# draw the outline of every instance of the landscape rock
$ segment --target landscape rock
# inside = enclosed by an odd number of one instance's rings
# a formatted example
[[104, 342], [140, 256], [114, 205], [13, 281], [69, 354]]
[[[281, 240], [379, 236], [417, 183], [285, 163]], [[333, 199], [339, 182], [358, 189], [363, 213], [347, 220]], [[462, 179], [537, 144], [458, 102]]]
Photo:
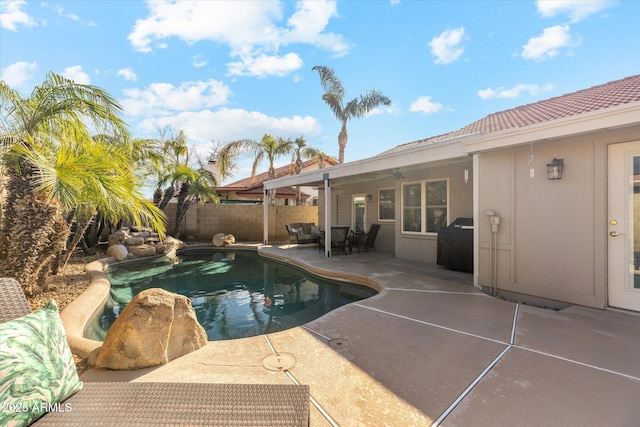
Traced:
[[126, 259], [129, 253], [128, 249], [123, 245], [121, 244], [114, 244], [108, 248], [106, 252], [107, 256], [115, 258], [118, 261], [122, 261]]
[[125, 244], [129, 246], [137, 246], [141, 245], [145, 243], [145, 239], [142, 237], [128, 237], [130, 238], [126, 239]]
[[108, 240], [109, 247], [115, 244], [124, 244], [126, 240], [128, 237], [128, 233], [125, 231], [121, 229], [109, 235]]
[[156, 254], [160, 255], [164, 255], [168, 253], [169, 252], [168, 247], [168, 246], [163, 243], [153, 243], [153, 247], [154, 246], [156, 250]]
[[212, 239], [212, 244], [217, 247], [223, 247], [225, 244], [225, 234], [223, 233], [218, 233], [214, 235]]
[[140, 244], [142, 245], [134, 246], [129, 246], [129, 252], [135, 256], [138, 257], [145, 257], [152, 256], [156, 255], [156, 249], [154, 246], [145, 244]]
[[145, 368], [159, 365], [203, 347], [207, 342], [206, 332], [197, 322], [194, 309], [187, 297], [156, 288], [143, 291], [133, 298], [122, 311], [107, 333], [103, 344], [96, 357], [96, 367], [114, 370], [128, 370]]
[[148, 231], [135, 231], [137, 232], [132, 232], [130, 233], [131, 237], [137, 237], [142, 238], [144, 239], [149, 237], [150, 236], [150, 232]]
[[227, 234], [224, 238], [224, 244], [226, 245], [230, 245], [235, 244], [235, 236], [231, 234]]
[[175, 250], [182, 249], [186, 247], [186, 244], [180, 240], [177, 239], [170, 236], [168, 236], [162, 242], [166, 247], [167, 245], [167, 253], [173, 250]]
[[108, 237], [108, 245], [109, 247], [114, 245], [124, 243], [119, 241], [121, 240], [114, 234], [110, 234]]

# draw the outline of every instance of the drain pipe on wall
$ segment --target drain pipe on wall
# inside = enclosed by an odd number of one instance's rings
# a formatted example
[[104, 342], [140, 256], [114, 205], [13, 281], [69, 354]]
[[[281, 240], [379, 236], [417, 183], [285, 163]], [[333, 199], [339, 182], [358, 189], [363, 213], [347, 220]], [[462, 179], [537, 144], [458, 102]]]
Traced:
[[492, 210], [490, 210], [485, 212], [488, 217], [491, 228], [490, 253], [490, 295], [495, 296], [497, 295], [497, 254], [498, 256], [497, 248], [498, 244], [497, 235], [501, 218]]

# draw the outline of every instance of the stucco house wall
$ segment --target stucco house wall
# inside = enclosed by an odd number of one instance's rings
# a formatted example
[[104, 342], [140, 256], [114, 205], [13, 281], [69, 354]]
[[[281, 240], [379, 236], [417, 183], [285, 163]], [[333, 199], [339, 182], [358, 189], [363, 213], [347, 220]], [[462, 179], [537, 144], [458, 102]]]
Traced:
[[[447, 165], [428, 167], [412, 172], [405, 173], [404, 179], [396, 181], [396, 215], [395, 234], [397, 234], [395, 252], [397, 257], [435, 263], [437, 259], [437, 234], [419, 235], [404, 233], [402, 229], [402, 184], [427, 180], [442, 179], [447, 179], [449, 186], [449, 208], [447, 225], [460, 217], [473, 218], [473, 176], [471, 162], [468, 162], [460, 162]], [[464, 180], [464, 170], [465, 164], [469, 169], [469, 178], [466, 184]]]
[[[638, 140], [639, 127], [622, 130], [604, 131], [542, 143], [536, 143], [533, 148], [535, 177], [529, 178], [529, 157], [532, 152], [529, 146], [478, 154], [478, 208], [476, 225], [478, 229], [478, 285], [490, 288], [492, 279], [499, 289], [589, 306], [604, 308], [606, 304], [606, 228], [607, 218], [606, 179], [607, 163], [606, 152], [608, 144]], [[491, 253], [492, 235], [488, 212], [493, 212], [502, 219], [496, 235], [497, 274], [492, 273], [493, 259]], [[546, 166], [553, 158], [564, 158], [564, 174], [562, 180], [548, 180]]]

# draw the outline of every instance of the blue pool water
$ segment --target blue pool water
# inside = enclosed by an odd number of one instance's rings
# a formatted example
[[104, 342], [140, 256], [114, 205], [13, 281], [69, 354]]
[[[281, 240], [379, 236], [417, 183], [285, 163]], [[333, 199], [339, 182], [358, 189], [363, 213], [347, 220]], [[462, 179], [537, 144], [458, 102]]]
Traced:
[[163, 258], [115, 264], [108, 269], [107, 274], [111, 283], [111, 294], [102, 313], [91, 322], [85, 334], [87, 338], [103, 341], [108, 329], [123, 308], [137, 293], [149, 288], [160, 288], [190, 297], [198, 319], [207, 332], [209, 341], [241, 338], [281, 331], [307, 323], [341, 306], [376, 294], [375, 290], [363, 286], [326, 280], [305, 273], [300, 269], [262, 258], [254, 251], [241, 251], [207, 249], [188, 249], [178, 255], [174, 261]]

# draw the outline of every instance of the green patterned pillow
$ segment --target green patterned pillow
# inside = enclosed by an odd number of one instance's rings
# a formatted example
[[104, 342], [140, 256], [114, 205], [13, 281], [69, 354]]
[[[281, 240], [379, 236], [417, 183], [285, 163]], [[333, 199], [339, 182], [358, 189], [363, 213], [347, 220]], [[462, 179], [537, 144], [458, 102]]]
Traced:
[[82, 388], [76, 369], [74, 361], [58, 311], [57, 305], [52, 299], [46, 307], [31, 314], [0, 324], [0, 426], [18, 426], [27, 425], [42, 416], [48, 410], [67, 410], [65, 406], [59, 403]]

